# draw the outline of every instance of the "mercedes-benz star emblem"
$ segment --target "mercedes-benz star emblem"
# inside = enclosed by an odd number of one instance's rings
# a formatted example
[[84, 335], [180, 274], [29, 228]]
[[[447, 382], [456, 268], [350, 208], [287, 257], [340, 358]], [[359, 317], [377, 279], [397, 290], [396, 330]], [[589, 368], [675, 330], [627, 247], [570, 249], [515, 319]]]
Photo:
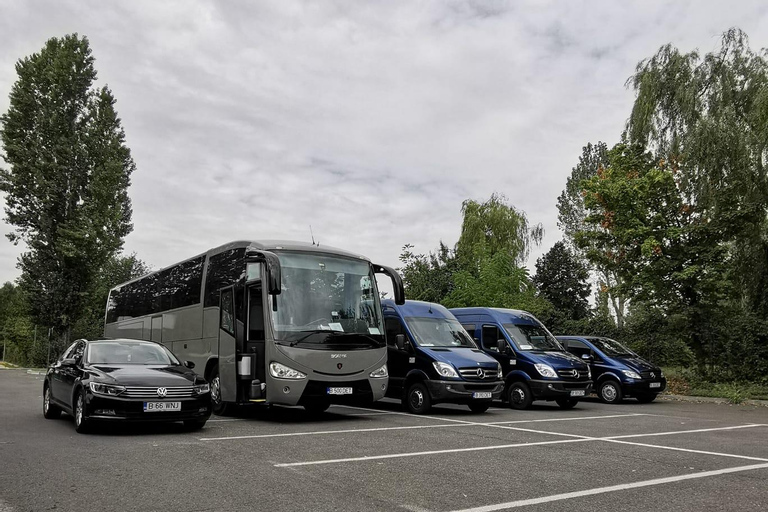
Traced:
[[650, 375], [651, 378], [655, 378], [655, 373], [653, 372], [651, 372]]
[[482, 368], [478, 368], [477, 371], [477, 375], [479, 379], [484, 379], [485, 377], [485, 373], [483, 369]]
[[574, 369], [572, 371], [572, 376], [575, 378], [577, 378], [579, 374], [578, 375], [578, 370]]
[[159, 387], [157, 390], [157, 395], [162, 398], [164, 398], [167, 394], [167, 389], [164, 387]]

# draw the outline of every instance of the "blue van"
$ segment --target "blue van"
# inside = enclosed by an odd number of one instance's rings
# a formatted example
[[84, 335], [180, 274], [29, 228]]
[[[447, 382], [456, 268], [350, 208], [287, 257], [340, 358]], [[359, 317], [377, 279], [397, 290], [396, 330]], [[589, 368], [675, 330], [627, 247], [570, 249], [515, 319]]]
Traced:
[[494, 359], [484, 354], [449, 311], [439, 304], [416, 301], [406, 301], [404, 305], [396, 305], [393, 300], [383, 300], [382, 304], [388, 349], [389, 384], [386, 396], [401, 399], [406, 409], [415, 414], [425, 414], [433, 404], [444, 402], [466, 404], [474, 412], [486, 412], [493, 399], [498, 399], [503, 391], [503, 382], [500, 377], [501, 367]]
[[602, 401], [606, 403], [620, 403], [624, 397], [632, 396], [642, 403], [652, 402], [666, 387], [666, 380], [661, 369], [645, 360], [618, 342], [608, 338], [600, 337], [560, 336], [556, 338], [573, 354], [589, 362], [595, 382], [595, 390]]
[[571, 409], [584, 397], [590, 393], [592, 382], [589, 366], [579, 358], [567, 352], [552, 334], [532, 315], [524, 311], [506, 309], [473, 307], [450, 310], [468, 332], [472, 334], [482, 350], [497, 360], [502, 365], [505, 388], [502, 398], [514, 409], [527, 409], [534, 400], [555, 401], [562, 409]]

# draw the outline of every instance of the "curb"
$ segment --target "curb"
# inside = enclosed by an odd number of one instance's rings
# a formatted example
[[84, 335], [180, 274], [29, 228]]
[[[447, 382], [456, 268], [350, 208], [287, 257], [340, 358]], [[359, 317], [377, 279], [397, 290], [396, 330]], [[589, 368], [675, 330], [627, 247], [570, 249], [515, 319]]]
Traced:
[[44, 375], [48, 372], [45, 370], [27, 369], [27, 374], [36, 375]]
[[681, 395], [661, 395], [657, 398], [665, 400], [699, 403], [710, 403], [732, 405], [744, 405], [768, 407], [768, 400], [745, 400], [739, 404], [733, 404], [729, 399], [717, 397], [705, 397]]

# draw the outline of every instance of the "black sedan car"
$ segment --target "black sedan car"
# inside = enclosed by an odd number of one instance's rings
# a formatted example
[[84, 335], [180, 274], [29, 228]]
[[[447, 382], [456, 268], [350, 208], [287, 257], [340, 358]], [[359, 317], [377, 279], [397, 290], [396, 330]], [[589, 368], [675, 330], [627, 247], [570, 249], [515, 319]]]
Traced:
[[189, 430], [202, 428], [211, 415], [211, 399], [209, 383], [192, 371], [194, 364], [188, 361], [183, 364], [163, 345], [153, 342], [125, 339], [110, 339], [86, 340], [82, 339], [73, 343], [49, 369], [45, 378], [43, 392], [43, 411], [45, 418], [55, 419], [64, 411], [74, 416], [76, 432], [85, 432], [97, 421], [182, 421]]

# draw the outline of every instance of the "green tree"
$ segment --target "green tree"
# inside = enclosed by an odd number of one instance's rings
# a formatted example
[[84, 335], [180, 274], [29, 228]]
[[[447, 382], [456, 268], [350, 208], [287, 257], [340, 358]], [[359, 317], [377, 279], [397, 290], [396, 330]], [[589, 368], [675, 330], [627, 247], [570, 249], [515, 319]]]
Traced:
[[536, 273], [533, 280], [542, 296], [552, 304], [555, 310], [561, 313], [566, 320], [578, 320], [588, 317], [590, 313], [588, 298], [591, 292], [591, 287], [588, 283], [589, 273], [585, 265], [580, 262], [567, 247], [564, 242], [559, 241], [543, 256], [536, 261]]
[[18, 79], [11, 89], [9, 109], [1, 118], [0, 136], [9, 168], [0, 171], [0, 188], [6, 195], [6, 220], [16, 229], [7, 237], [15, 243], [24, 242], [29, 249], [18, 260], [22, 275], [19, 282], [29, 303], [29, 309], [35, 322], [52, 328], [66, 337], [70, 327], [76, 321], [94, 277], [109, 258], [121, 249], [124, 237], [131, 231], [131, 205], [127, 192], [130, 176], [135, 166], [125, 142], [124, 132], [114, 107], [115, 100], [107, 86], [95, 89], [96, 70], [87, 38], [75, 34], [48, 40], [42, 50], [18, 61], [16, 68]]

